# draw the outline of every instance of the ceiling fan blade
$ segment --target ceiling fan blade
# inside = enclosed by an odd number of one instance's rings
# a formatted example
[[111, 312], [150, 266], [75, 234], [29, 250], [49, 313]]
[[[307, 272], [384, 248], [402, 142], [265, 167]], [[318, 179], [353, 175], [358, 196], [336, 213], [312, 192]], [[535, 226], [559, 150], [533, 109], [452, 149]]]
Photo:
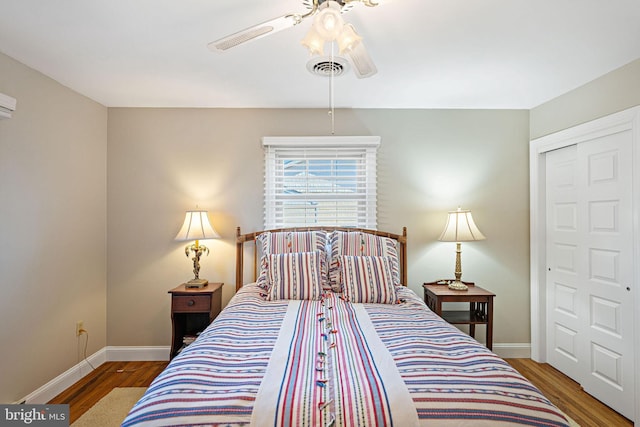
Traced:
[[248, 28], [212, 42], [207, 45], [210, 50], [216, 52], [223, 52], [238, 45], [258, 39], [274, 33], [297, 25], [301, 20], [301, 15], [289, 14], [262, 23]]
[[377, 69], [362, 42], [360, 42], [352, 49], [346, 53], [352, 65], [357, 78], [367, 78], [377, 74]]

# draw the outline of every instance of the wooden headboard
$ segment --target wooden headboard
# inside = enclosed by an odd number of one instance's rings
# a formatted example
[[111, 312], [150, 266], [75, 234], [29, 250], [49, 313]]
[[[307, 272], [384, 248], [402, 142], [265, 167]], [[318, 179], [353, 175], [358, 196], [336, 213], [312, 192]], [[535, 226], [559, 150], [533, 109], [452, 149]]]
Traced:
[[315, 226], [313, 227], [297, 227], [267, 230], [264, 230], [246, 234], [242, 234], [240, 227], [237, 227], [236, 248], [236, 290], [240, 289], [243, 285], [244, 265], [244, 243], [249, 242], [254, 242], [254, 257], [253, 266], [254, 276], [253, 281], [257, 280], [257, 267], [258, 263], [257, 256], [258, 252], [255, 247], [255, 240], [261, 234], [267, 232], [292, 232], [315, 231], [325, 231], [330, 232], [334, 231], [355, 232], [361, 232], [389, 238], [398, 242], [398, 252], [400, 268], [400, 278], [401, 282], [405, 287], [407, 284], [406, 252], [407, 234], [407, 229], [404, 227], [401, 235], [382, 231], [357, 228], [335, 227], [327, 227]]

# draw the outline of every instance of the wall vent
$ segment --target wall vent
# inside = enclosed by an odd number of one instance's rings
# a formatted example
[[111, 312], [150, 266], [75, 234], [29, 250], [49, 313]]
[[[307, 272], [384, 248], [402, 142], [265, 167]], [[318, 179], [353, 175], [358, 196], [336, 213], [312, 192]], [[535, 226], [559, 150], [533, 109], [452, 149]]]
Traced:
[[12, 113], [15, 111], [17, 102], [16, 99], [4, 94], [0, 93], [0, 119], [7, 119], [12, 117]]

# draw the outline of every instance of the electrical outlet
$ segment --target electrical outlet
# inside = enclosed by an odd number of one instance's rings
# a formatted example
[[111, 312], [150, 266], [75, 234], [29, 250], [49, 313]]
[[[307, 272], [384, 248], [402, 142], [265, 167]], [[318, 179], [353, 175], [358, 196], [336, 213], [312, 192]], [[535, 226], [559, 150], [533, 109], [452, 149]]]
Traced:
[[84, 329], [83, 321], [77, 321], [76, 324], [76, 336], [80, 336]]

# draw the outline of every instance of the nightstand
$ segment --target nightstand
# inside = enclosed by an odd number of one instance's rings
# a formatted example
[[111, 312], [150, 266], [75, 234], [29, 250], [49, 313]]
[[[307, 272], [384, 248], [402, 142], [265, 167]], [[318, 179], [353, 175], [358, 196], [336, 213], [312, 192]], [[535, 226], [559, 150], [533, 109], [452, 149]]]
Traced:
[[188, 345], [189, 341], [194, 338], [208, 326], [217, 316], [220, 312], [222, 307], [221, 301], [223, 283], [210, 283], [202, 288], [186, 288], [183, 284], [169, 291], [171, 298], [172, 340], [170, 355], [171, 359], [177, 355], [184, 346]]
[[[424, 295], [424, 299], [429, 308], [448, 322], [452, 324], [465, 324], [469, 325], [469, 331], [471, 336], [475, 338], [475, 325], [480, 324], [486, 324], [486, 346], [492, 350], [493, 310], [493, 302], [494, 294], [478, 286], [471, 282], [463, 282], [468, 286], [468, 290], [464, 291], [452, 290], [448, 288], [447, 284], [443, 284], [444, 280], [437, 282], [423, 283]], [[442, 304], [449, 302], [469, 302], [469, 310], [442, 310]]]

